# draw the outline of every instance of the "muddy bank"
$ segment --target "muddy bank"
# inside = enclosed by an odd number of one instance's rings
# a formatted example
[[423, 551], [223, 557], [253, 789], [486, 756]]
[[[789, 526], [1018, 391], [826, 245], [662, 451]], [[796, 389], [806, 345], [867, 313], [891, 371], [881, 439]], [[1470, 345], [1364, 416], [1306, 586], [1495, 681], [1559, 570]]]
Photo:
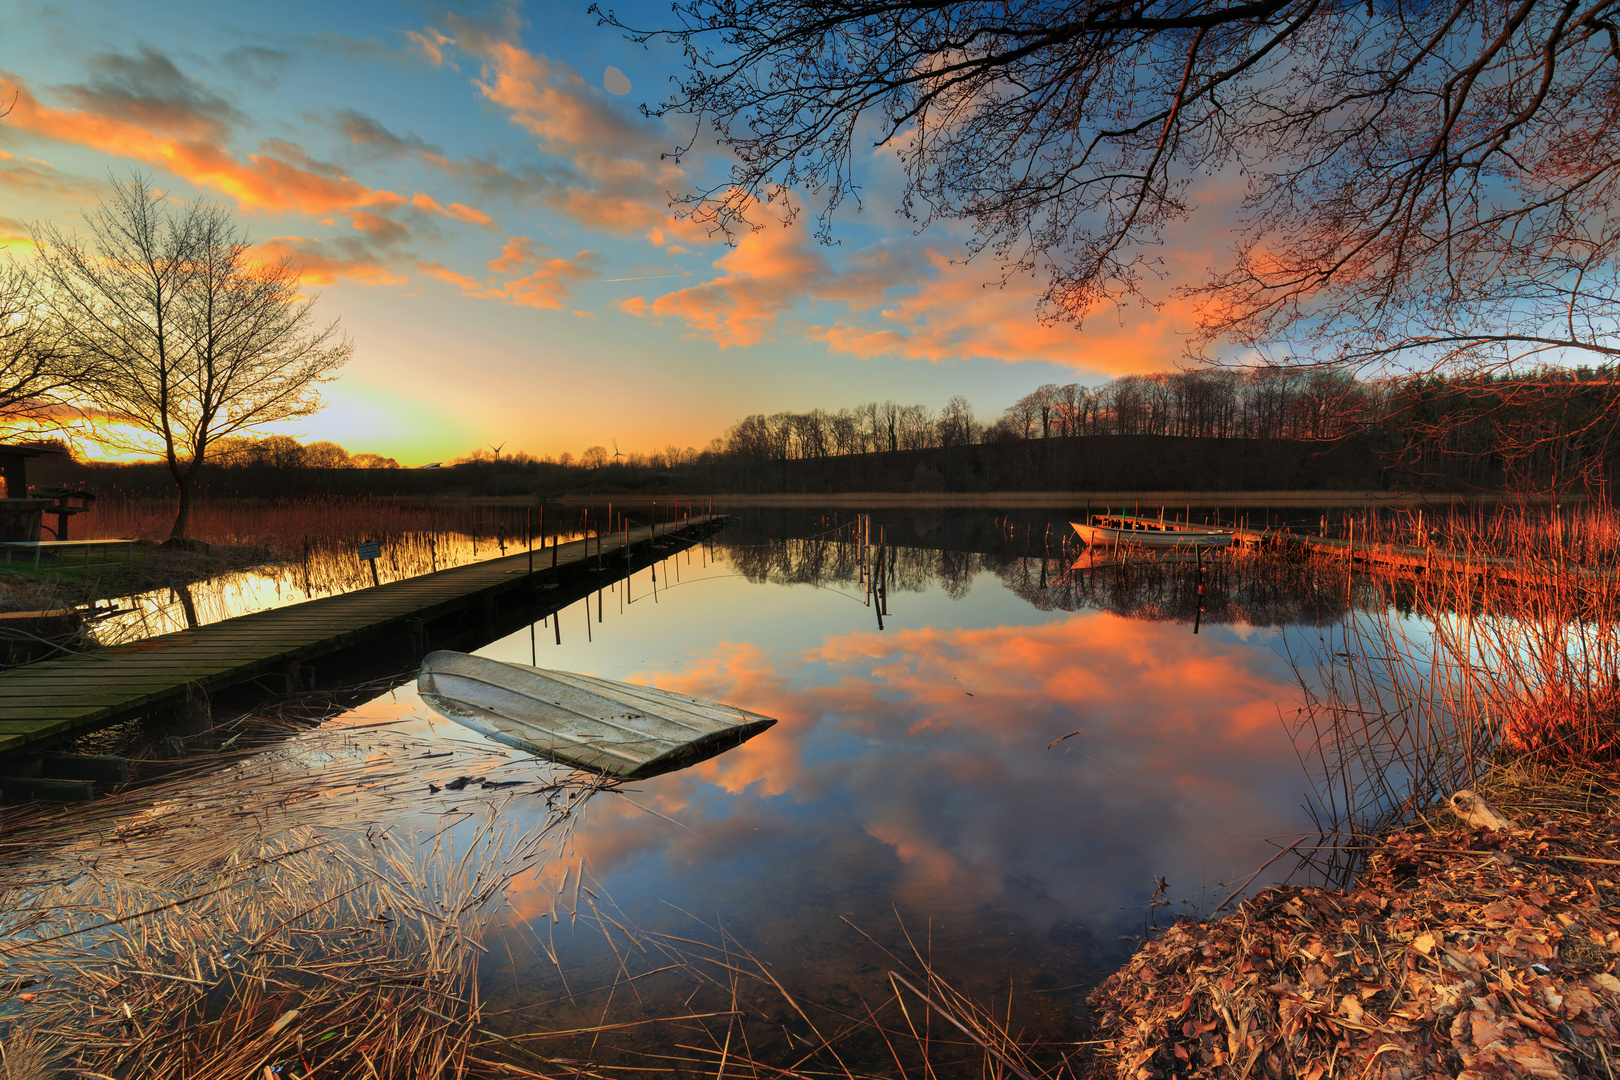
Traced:
[[1600, 789], [1551, 797], [1528, 788], [1496, 795], [1517, 828], [1500, 834], [1468, 829], [1445, 811], [1430, 818], [1435, 828], [1392, 834], [1376, 845], [1356, 886], [1348, 892], [1301, 887], [1267, 889], [1218, 922], [1181, 922], [1145, 947], [1091, 996], [1103, 1043], [1096, 1075], [1123, 1078], [1289, 1078], [1546, 1077], [1613, 1077], [1620, 1064], [1615, 1012], [1620, 1006], [1620, 822], [1616, 819], [1615, 777], [1608, 776]]

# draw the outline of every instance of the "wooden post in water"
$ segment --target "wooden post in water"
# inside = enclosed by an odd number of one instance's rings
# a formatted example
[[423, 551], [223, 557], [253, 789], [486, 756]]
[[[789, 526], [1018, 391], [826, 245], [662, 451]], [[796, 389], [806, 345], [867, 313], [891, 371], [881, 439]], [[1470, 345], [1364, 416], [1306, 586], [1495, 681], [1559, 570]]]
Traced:
[[871, 591], [872, 605], [875, 611], [879, 630], [884, 630], [883, 617], [884, 613], [881, 586], [882, 577], [883, 545], [880, 530], [880, 540], [875, 552]]
[[1195, 635], [1199, 634], [1203, 610], [1204, 582], [1203, 559], [1203, 547], [1200, 545], [1195, 547], [1196, 557], [1196, 584], [1197, 590], [1195, 619], [1193, 631]]
[[526, 545], [528, 556], [528, 573], [532, 576], [534, 571], [533, 560], [533, 537], [532, 520], [533, 514], [532, 509], [526, 509], [525, 522]]

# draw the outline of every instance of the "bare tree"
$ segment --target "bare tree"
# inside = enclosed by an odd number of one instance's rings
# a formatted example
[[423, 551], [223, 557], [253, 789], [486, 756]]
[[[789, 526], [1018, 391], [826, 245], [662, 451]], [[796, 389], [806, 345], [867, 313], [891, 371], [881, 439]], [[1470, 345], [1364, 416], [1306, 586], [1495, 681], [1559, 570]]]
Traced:
[[1620, 192], [1620, 36], [1617, 0], [1323, 3], [1319, 0], [958, 1], [678, 0], [668, 25], [641, 30], [598, 12], [639, 41], [662, 35], [684, 47], [687, 70], [672, 96], [649, 111], [695, 116], [694, 137], [709, 123], [738, 157], [731, 176], [688, 197], [689, 208], [724, 230], [747, 224], [750, 208], [795, 192], [817, 204], [823, 237], [843, 201], [861, 194], [854, 166], [868, 142], [894, 150], [906, 173], [901, 209], [923, 223], [940, 216], [973, 222], [971, 252], [988, 251], [1003, 276], [1044, 271], [1043, 316], [1077, 322], [1104, 301], [1133, 298], [1160, 272], [1155, 251], [1167, 228], [1198, 212], [1190, 196], [1198, 179], [1220, 171], [1247, 184], [1231, 264], [1191, 290], [1204, 298], [1206, 340], [1229, 338], [1327, 362], [1460, 370], [1511, 369], [1576, 352], [1606, 363], [1620, 354], [1610, 334], [1620, 312], [1620, 218], [1611, 211]]
[[112, 423], [98, 431], [98, 439], [123, 449], [161, 453], [180, 493], [171, 539], [185, 537], [197, 476], [216, 439], [245, 433], [271, 422], [308, 416], [323, 406], [316, 387], [334, 377], [353, 351], [335, 323], [315, 325], [310, 304], [299, 292], [300, 274], [290, 262], [262, 263], [250, 257], [247, 239], [222, 208], [203, 199], [177, 209], [139, 173], [113, 185], [113, 194], [88, 215], [89, 241], [44, 224], [33, 229], [50, 303], [77, 355], [95, 363], [98, 375], [85, 390]]
[[1041, 388], [1019, 399], [1007, 408], [1004, 415], [1008, 430], [1021, 440], [1029, 440], [1034, 423], [1041, 415], [1044, 402], [1043, 392], [1045, 388]]
[[937, 420], [939, 445], [946, 448], [971, 445], [979, 440], [980, 428], [974, 417], [971, 405], [964, 396], [956, 395], [949, 400]]
[[63, 411], [96, 371], [95, 360], [71, 349], [60, 321], [53, 316], [36, 275], [25, 265], [9, 261], [0, 265], [0, 425], [13, 431], [52, 432], [63, 429]]

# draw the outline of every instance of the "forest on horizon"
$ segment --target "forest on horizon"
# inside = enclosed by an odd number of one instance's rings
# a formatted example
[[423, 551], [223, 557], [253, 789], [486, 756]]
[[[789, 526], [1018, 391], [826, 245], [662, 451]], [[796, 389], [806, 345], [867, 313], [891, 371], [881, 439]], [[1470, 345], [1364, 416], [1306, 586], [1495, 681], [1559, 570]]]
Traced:
[[[1097, 386], [1047, 384], [1032, 390], [987, 424], [960, 395], [936, 413], [925, 405], [870, 401], [841, 408], [748, 415], [704, 447], [622, 452], [597, 445], [553, 458], [481, 448], [460, 459], [412, 469], [382, 455], [282, 436], [220, 440], [204, 469], [205, 490], [279, 497], [326, 490], [408, 493], [459, 490], [482, 494], [677, 491], [687, 492], [1139, 489], [1161, 487], [1199, 490], [1288, 488], [1605, 489], [1617, 472], [1609, 450], [1615, 386], [1608, 372], [1550, 371], [1544, 395], [1527, 394], [1521, 381], [1504, 388], [1488, 378], [1366, 382], [1332, 369], [1201, 369], [1119, 377]], [[46, 463], [38, 471], [52, 482], [138, 490], [163, 486], [151, 464]]]

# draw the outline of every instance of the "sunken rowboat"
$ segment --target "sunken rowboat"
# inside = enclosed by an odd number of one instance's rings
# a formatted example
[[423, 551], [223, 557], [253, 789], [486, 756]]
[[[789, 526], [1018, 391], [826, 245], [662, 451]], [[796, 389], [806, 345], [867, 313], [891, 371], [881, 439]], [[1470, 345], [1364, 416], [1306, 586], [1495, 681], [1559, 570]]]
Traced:
[[1119, 528], [1071, 522], [1071, 526], [1087, 545], [1110, 546], [1134, 545], [1140, 547], [1161, 549], [1180, 548], [1219, 548], [1229, 546], [1234, 540], [1233, 533], [1210, 530], [1135, 528]]
[[551, 760], [627, 780], [652, 776], [689, 766], [738, 745], [775, 724], [775, 719], [713, 701], [648, 687], [577, 674], [495, 661], [459, 652], [436, 651], [426, 655], [418, 675], [418, 691], [423, 701], [436, 711], [499, 742]]

